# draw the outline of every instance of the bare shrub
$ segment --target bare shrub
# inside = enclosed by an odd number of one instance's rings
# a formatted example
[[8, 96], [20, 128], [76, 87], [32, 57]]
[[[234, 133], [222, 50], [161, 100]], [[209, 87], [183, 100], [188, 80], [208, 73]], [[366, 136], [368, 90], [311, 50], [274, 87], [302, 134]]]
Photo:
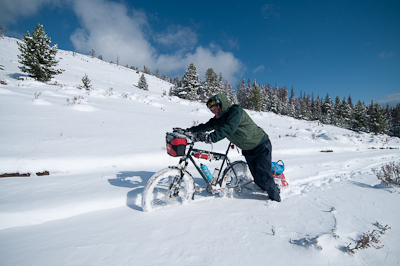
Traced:
[[351, 243], [346, 247], [347, 251], [351, 254], [355, 254], [356, 250], [367, 249], [365, 248], [373, 247], [377, 249], [381, 249], [384, 245], [380, 246], [374, 245], [380, 243], [380, 236], [376, 230], [371, 231], [373, 232], [368, 232], [363, 234], [361, 238], [355, 242], [355, 246], [351, 249]]
[[67, 101], [66, 99], [68, 105], [77, 104], [86, 103], [88, 102], [86, 98], [87, 97], [81, 96], [74, 96], [71, 101], [68, 97], [67, 99]]
[[384, 185], [389, 186], [391, 185], [400, 186], [400, 163], [391, 162], [387, 164], [382, 166], [380, 171], [378, 171], [376, 175], [377, 177]]

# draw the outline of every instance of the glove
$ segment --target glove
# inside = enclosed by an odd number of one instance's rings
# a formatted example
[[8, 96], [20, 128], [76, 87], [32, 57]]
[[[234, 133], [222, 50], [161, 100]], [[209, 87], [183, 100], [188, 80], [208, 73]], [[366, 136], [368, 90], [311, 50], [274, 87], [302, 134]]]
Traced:
[[194, 139], [195, 143], [197, 140], [197, 142], [199, 141], [204, 142], [208, 144], [211, 144], [212, 142], [210, 136], [210, 134], [206, 133], [202, 133], [203, 132], [199, 133], [195, 133], [194, 135]]
[[204, 142], [207, 144], [212, 144], [212, 142], [210, 134], [206, 134]]

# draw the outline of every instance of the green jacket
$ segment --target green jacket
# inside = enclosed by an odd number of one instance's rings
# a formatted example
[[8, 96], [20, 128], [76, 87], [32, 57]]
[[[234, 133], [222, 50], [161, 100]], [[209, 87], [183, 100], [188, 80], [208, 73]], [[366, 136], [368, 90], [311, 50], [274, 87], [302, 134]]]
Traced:
[[226, 137], [231, 142], [243, 150], [249, 150], [253, 149], [262, 143], [268, 140], [268, 135], [264, 132], [262, 128], [258, 127], [244, 110], [238, 105], [232, 105], [231, 107], [227, 97], [223, 94], [218, 94], [210, 98], [219, 100], [221, 104], [220, 118], [218, 120], [214, 115], [207, 123], [192, 127], [189, 130], [194, 133], [199, 132], [213, 131], [210, 136], [212, 142], [218, 142]]

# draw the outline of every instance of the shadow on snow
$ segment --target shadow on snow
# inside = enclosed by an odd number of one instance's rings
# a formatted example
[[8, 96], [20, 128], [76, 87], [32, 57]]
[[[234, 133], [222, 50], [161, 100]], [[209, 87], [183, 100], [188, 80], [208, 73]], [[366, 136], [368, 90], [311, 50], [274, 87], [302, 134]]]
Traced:
[[[133, 188], [127, 194], [126, 205], [133, 210], [142, 211], [141, 204], [141, 199], [144, 187], [145, 187], [148, 181], [155, 172], [139, 171], [124, 171], [116, 173], [116, 178], [108, 179], [109, 183], [114, 186], [128, 188]], [[268, 195], [264, 192], [262, 192], [258, 186], [253, 183], [251, 183], [242, 188], [241, 192], [236, 191], [231, 193], [226, 193], [225, 197], [230, 198], [243, 199], [260, 200], [264, 200], [268, 199]], [[199, 197], [208, 197], [216, 195], [210, 194], [203, 189], [202, 191], [196, 191], [195, 195], [195, 199]], [[195, 177], [195, 182], [198, 181], [204, 185], [201, 179], [197, 180]]]

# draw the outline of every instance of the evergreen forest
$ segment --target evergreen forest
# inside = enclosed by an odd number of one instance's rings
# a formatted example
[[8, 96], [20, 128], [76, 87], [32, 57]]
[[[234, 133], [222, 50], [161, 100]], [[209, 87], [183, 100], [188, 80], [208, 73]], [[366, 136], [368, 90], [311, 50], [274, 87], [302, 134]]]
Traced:
[[195, 101], [206, 102], [210, 96], [220, 93], [224, 93], [233, 104], [239, 104], [242, 108], [250, 110], [270, 112], [291, 117], [302, 120], [314, 121], [349, 129], [358, 132], [364, 132], [378, 134], [386, 134], [393, 136], [400, 137], [400, 103], [393, 107], [382, 107], [378, 102], [366, 104], [360, 100], [354, 101], [349, 94], [347, 98], [342, 99], [338, 96], [331, 97], [328, 92], [324, 97], [317, 95], [300, 92], [300, 96], [296, 98], [293, 86], [289, 93], [286, 87], [271, 86], [268, 84], [258, 84], [257, 81], [245, 80], [244, 78], [238, 82], [237, 87], [233, 88], [227, 81], [223, 79], [222, 73], [218, 74], [211, 68], [207, 69], [203, 81], [200, 80], [200, 76], [195, 65], [191, 63], [186, 72], [181, 79], [175, 77], [168, 95]]

